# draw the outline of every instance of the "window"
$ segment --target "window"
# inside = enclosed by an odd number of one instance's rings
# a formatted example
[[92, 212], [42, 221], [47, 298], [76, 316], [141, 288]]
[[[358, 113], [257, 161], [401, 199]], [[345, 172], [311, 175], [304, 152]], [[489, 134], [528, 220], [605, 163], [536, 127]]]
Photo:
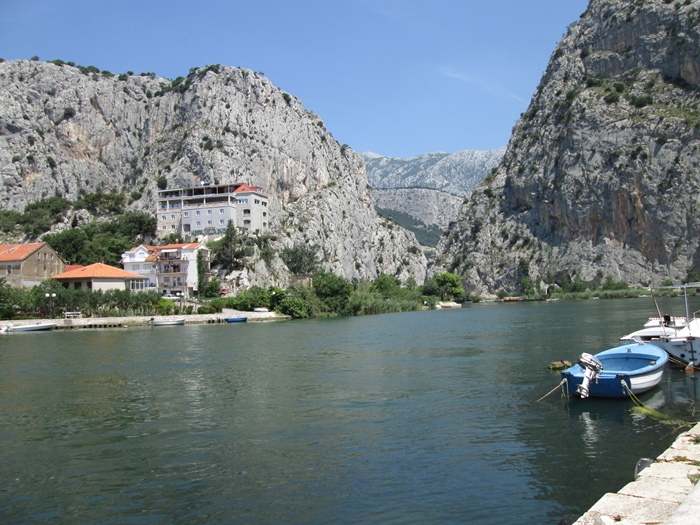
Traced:
[[190, 212], [186, 211], [184, 213], [183, 211], [183, 216], [185, 217], [189, 217], [189, 213]]
[[197, 227], [201, 226], [201, 221], [196, 221], [196, 226], [199, 226]]
[[211, 226], [213, 223], [213, 221], [212, 220], [208, 220], [207, 223], [207, 225]]
[[225, 220], [224, 219], [220, 219], [219, 222], [220, 225], [224, 225], [225, 224]]
[[11, 275], [12, 271], [12, 267], [11, 265], [7, 265], [6, 268], [6, 273], [7, 275]]
[[207, 209], [207, 214], [210, 215], [214, 214], [213, 213], [213, 210], [209, 209], [208, 211]]
[[175, 214], [171, 214], [171, 217], [170, 215], [171, 220], [174, 220], [175, 218]]
[[196, 211], [196, 216], [200, 216], [201, 215], [201, 211], [199, 210]]
[[220, 209], [219, 210], [220, 214], [224, 214], [225, 212], [226, 211], [222, 208]]
[[166, 220], [167, 218], [167, 216], [166, 215], [162, 215], [162, 220]]
[[254, 202], [256, 204], [260, 204], [260, 200], [259, 199], [255, 199]]

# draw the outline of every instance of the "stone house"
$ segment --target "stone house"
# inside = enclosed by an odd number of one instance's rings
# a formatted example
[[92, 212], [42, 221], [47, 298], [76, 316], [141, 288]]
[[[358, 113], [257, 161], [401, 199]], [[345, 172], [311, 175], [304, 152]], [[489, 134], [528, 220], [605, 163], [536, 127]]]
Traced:
[[0, 277], [4, 277], [9, 285], [17, 288], [22, 287], [32, 287], [51, 277], [65, 271], [66, 264], [59, 254], [45, 242], [12, 244], [0, 245]]

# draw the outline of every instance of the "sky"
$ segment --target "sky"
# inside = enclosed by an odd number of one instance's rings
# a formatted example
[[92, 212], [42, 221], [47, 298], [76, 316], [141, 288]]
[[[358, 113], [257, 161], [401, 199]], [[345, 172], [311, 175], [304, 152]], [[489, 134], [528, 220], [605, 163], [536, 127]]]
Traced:
[[149, 72], [170, 79], [186, 76], [191, 68], [215, 64], [247, 68], [264, 74], [274, 85], [300, 99], [305, 107], [319, 115], [336, 140], [359, 152], [370, 151], [383, 155], [403, 158], [435, 151], [488, 150], [507, 145], [515, 121], [526, 109], [558, 41], [587, 8], [587, 0], [127, 0], [0, 0], [0, 57], [6, 60], [29, 59], [38, 55], [41, 61], [59, 59], [116, 73]]

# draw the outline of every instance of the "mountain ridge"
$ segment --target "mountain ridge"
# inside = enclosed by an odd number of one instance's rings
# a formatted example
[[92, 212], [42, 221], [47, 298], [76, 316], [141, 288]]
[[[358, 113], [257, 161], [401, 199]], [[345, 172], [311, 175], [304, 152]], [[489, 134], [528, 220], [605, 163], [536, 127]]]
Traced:
[[[334, 139], [319, 116], [306, 109], [297, 98], [277, 88], [262, 75], [246, 69], [215, 65], [192, 69], [188, 75], [171, 81], [152, 75], [115, 74], [92, 67], [76, 66], [58, 61], [29, 61], [0, 62], [0, 204], [5, 209], [23, 210], [27, 203], [58, 195], [74, 202], [82, 193], [113, 192], [124, 194], [129, 210], [155, 212], [155, 199], [159, 187], [187, 187], [202, 184], [243, 182], [261, 187], [269, 198], [271, 233], [277, 252], [296, 244], [317, 245], [322, 266], [349, 280], [371, 279], [384, 272], [405, 281], [411, 276], [421, 283], [425, 277], [426, 262], [413, 235], [376, 215], [363, 161], [354, 151]], [[278, 256], [250, 263], [243, 277], [253, 284], [285, 284], [290, 275]]]
[[475, 190], [438, 246], [436, 262], [430, 273], [447, 269], [461, 274], [467, 289], [475, 293], [520, 293], [531, 286], [541, 291], [574, 279], [601, 284], [607, 278], [648, 286], [667, 280], [679, 281], [700, 267], [700, 256], [698, 252], [700, 169], [697, 153], [700, 143], [700, 46], [698, 2], [591, 0], [589, 7], [558, 44], [528, 108], [516, 124], [504, 157], [496, 170]]

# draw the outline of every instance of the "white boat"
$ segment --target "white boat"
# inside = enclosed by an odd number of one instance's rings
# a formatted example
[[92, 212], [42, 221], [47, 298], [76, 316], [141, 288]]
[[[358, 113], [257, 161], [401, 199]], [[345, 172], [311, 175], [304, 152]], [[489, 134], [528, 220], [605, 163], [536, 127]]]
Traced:
[[48, 331], [53, 330], [57, 327], [57, 323], [49, 322], [40, 322], [35, 323], [19, 325], [14, 325], [9, 323], [0, 330], [0, 332], [5, 333], [14, 333], [36, 331]]
[[157, 320], [153, 318], [149, 320], [148, 324], [153, 327], [158, 326], [171, 326], [184, 325], [185, 323], [185, 318], [175, 319], [165, 319]]
[[635, 331], [620, 338], [622, 342], [634, 341], [651, 343], [665, 350], [673, 360], [682, 364], [700, 367], [700, 319], [695, 317], [698, 312], [694, 312], [692, 319], [689, 311], [687, 291], [690, 288], [700, 288], [700, 283], [690, 283], [675, 286], [659, 287], [655, 289], [682, 289], [685, 297], [686, 317], [675, 317], [668, 315], [660, 315], [656, 317], [650, 317], [642, 329]]

